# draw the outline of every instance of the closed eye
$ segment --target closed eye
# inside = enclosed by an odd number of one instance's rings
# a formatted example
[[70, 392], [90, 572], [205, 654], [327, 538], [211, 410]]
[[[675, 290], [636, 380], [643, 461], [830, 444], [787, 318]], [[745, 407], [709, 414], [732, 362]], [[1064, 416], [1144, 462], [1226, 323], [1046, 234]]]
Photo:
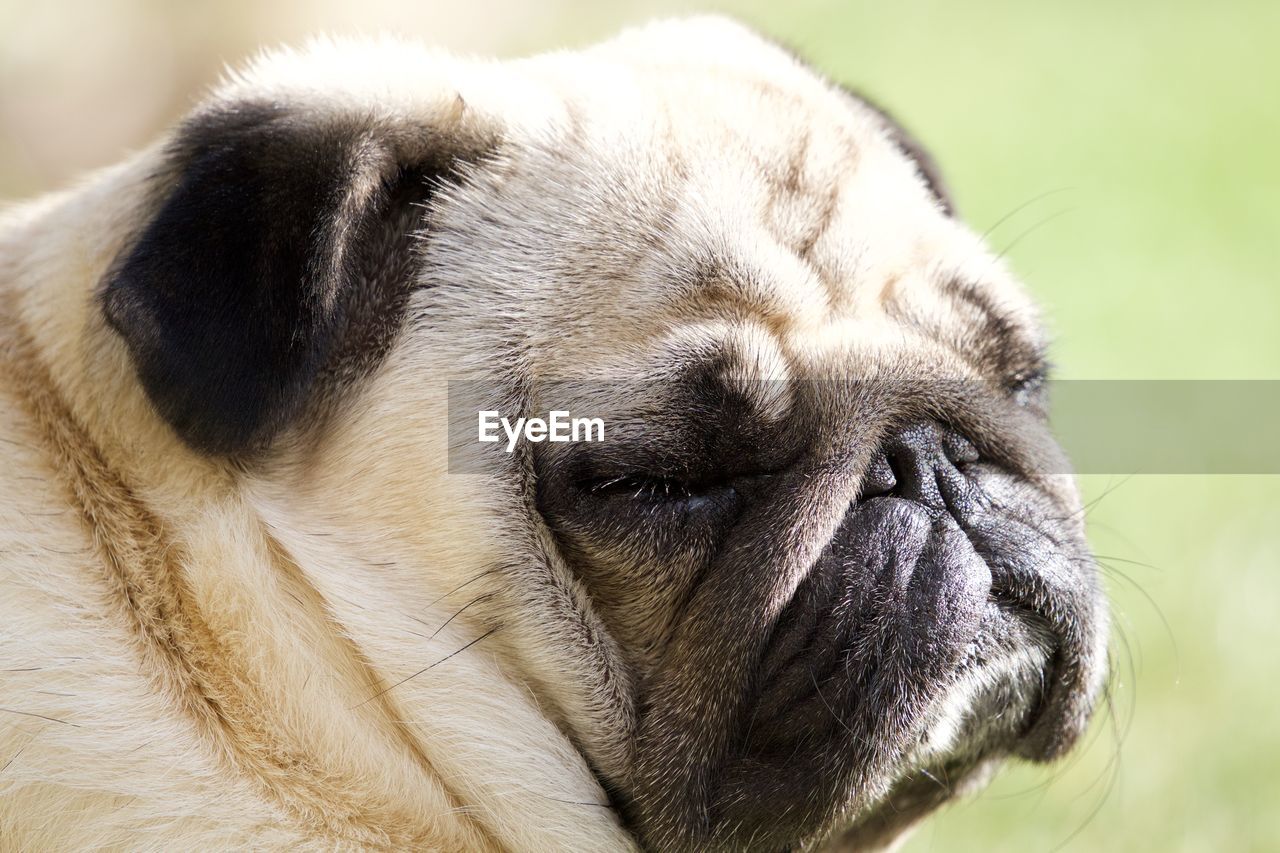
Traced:
[[627, 497], [637, 500], [678, 500], [692, 497], [695, 493], [693, 486], [687, 482], [673, 478], [640, 474], [627, 474], [592, 481], [587, 484], [587, 491], [598, 497]]
[[667, 476], [638, 473], [593, 479], [585, 484], [585, 489], [591, 496], [601, 499], [618, 499], [647, 504], [681, 504], [687, 507], [695, 508], [733, 494], [733, 487], [725, 483], [711, 482], [697, 483]]
[[1011, 375], [1006, 381], [1005, 386], [1019, 405], [1025, 405], [1035, 400], [1043, 390], [1050, 374], [1051, 366], [1047, 361], [1037, 361], [1036, 363]]

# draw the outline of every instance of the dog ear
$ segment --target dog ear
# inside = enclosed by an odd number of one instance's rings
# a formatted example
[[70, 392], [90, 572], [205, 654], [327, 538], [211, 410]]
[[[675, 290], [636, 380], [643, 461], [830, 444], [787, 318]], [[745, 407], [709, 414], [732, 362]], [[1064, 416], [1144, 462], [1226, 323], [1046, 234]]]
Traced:
[[261, 449], [300, 413], [321, 374], [349, 369], [351, 360], [385, 345], [402, 317], [415, 266], [414, 232], [420, 227], [426, 201], [441, 179], [454, 175], [457, 153], [421, 142], [429, 133], [412, 134], [368, 118], [317, 118], [274, 104], [242, 104], [208, 111], [182, 125], [167, 153], [164, 200], [108, 276], [100, 296], [107, 321], [125, 340], [144, 389], [158, 411], [190, 446], [210, 454], [236, 454]]

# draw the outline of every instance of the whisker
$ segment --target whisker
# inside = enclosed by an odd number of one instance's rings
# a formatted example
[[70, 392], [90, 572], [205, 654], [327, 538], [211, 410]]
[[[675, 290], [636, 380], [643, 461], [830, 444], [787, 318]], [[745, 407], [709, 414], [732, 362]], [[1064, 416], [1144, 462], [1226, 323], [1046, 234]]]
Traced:
[[47, 721], [78, 728], [80, 725], [75, 723], [49, 716], [33, 712], [27, 712], [14, 709], [0, 707], [0, 712], [41, 719]]
[[479, 602], [493, 598], [497, 592], [489, 592], [476, 597], [456, 611], [430, 635], [427, 639], [432, 640], [459, 615], [473, 605]]
[[499, 568], [495, 566], [485, 570], [449, 591], [440, 596], [427, 604], [425, 609], [429, 609], [440, 602], [473, 583], [490, 574], [497, 572]]
[[348, 710], [354, 710], [384, 695], [394, 689], [423, 674], [473, 646], [502, 628], [501, 624], [490, 629], [453, 652], [382, 690]]
[[997, 220], [980, 235], [980, 240], [985, 241], [1000, 226], [1027, 208], [1040, 201], [1057, 194], [1074, 190], [1074, 187], [1059, 187], [1041, 193], [1018, 205]]
[[1063, 216], [1074, 211], [1073, 207], [1061, 209], [1037, 221], [1020, 233], [996, 256], [996, 260], [1003, 259], [1024, 239], [1042, 227]]

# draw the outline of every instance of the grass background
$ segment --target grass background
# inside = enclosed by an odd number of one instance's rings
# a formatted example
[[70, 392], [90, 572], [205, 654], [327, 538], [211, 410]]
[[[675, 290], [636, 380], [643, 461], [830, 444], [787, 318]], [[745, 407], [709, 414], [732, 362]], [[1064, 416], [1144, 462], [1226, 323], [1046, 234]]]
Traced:
[[[953, 186], [963, 216], [1008, 255], [1043, 305], [1057, 340], [1053, 353], [1062, 378], [1280, 378], [1279, 216], [1274, 195], [1280, 187], [1280, 5], [1273, 2], [976, 2], [801, 2], [701, 6], [726, 9], [787, 43], [832, 75], [867, 92], [895, 112], [935, 152]], [[907, 851], [1268, 850], [1280, 845], [1280, 725], [1277, 721], [1277, 609], [1280, 605], [1280, 477], [1102, 476], [1085, 477], [1093, 542], [1103, 558], [1116, 611], [1114, 713], [1098, 720], [1084, 749], [1059, 767], [1012, 767], [979, 799], [952, 807], [921, 828]], [[303, 0], [281, 2], [161, 3], [156, 0], [35, 4], [0, 1], [0, 198], [17, 198], [64, 184], [81, 170], [114, 161], [182, 113], [221, 69], [268, 43], [297, 40], [314, 31], [393, 30], [468, 51], [508, 53], [585, 43], [630, 22], [695, 8], [668, 3], [521, 2], [478, 0], [470, 3]]]

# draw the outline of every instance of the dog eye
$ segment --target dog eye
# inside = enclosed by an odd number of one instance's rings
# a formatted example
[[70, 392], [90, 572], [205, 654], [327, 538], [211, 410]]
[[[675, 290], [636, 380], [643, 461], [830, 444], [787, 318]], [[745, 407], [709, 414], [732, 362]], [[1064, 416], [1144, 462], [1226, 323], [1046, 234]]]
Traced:
[[647, 504], [679, 504], [691, 508], [696, 508], [714, 501], [719, 497], [732, 494], [732, 487], [726, 484], [707, 483], [701, 484], [666, 476], [635, 473], [596, 479], [585, 484], [585, 490], [594, 497], [602, 499], [618, 499]]
[[1044, 390], [1049, 377], [1050, 367], [1046, 362], [1041, 362], [1015, 373], [1006, 381], [1005, 385], [1010, 394], [1019, 405], [1028, 405], [1038, 401]]

